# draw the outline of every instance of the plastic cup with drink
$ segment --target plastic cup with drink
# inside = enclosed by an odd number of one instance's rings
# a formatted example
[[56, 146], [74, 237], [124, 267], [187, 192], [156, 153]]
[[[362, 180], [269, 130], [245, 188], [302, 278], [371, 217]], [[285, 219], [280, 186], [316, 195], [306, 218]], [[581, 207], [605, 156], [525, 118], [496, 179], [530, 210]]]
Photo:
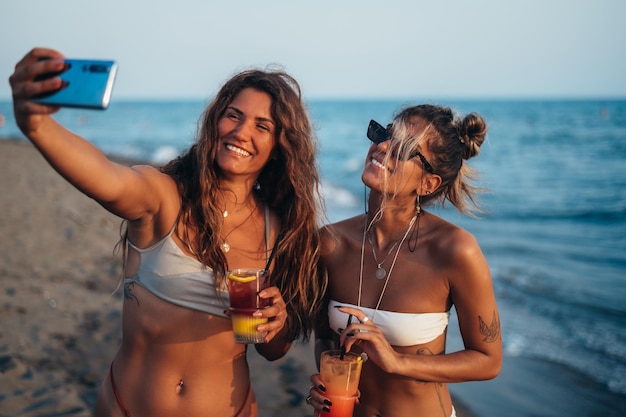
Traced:
[[261, 298], [257, 295], [261, 290], [269, 286], [269, 271], [265, 269], [235, 269], [227, 272], [227, 280], [230, 303], [230, 312], [232, 323], [235, 342], [248, 344], [263, 343], [267, 332], [259, 332], [257, 329], [258, 325], [267, 323], [268, 318], [264, 317], [253, 317], [253, 313], [258, 310], [269, 306], [270, 300]]
[[336, 350], [322, 351], [320, 365], [320, 377], [326, 389], [324, 394], [332, 403], [329, 412], [320, 411], [318, 417], [351, 417], [357, 398], [358, 388], [363, 360], [361, 356], [355, 353]]

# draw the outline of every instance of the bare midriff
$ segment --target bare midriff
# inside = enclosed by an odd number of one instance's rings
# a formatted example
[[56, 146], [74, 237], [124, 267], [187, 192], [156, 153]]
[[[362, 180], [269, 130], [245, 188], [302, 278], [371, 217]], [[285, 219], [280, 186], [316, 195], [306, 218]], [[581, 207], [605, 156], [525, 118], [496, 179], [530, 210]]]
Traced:
[[[450, 415], [452, 408], [451, 398], [446, 384], [420, 381], [410, 378], [384, 372], [370, 361], [366, 361], [363, 365], [359, 387], [360, 393], [360, 401], [354, 409], [354, 417], [379, 417], [413, 415]], [[395, 347], [393, 348], [404, 353], [414, 353], [427, 345], [409, 347]], [[430, 347], [434, 350], [440, 349], [434, 345]], [[433, 344], [439, 345], [441, 341], [437, 341]], [[385, 388], [381, 393], [381, 387]]]
[[[249, 394], [250, 380], [244, 345], [234, 343], [231, 322], [227, 319], [173, 305], [157, 298], [136, 284], [133, 289], [133, 294], [139, 301], [128, 299], [124, 300], [123, 337], [122, 344], [113, 361], [112, 371], [120, 400], [133, 417], [150, 416], [154, 417], [177, 415], [210, 416], [221, 415], [232, 416], [247, 402], [240, 416], [256, 416], [256, 406], [253, 395]], [[119, 416], [119, 407], [106, 380], [101, 389], [96, 416]]]

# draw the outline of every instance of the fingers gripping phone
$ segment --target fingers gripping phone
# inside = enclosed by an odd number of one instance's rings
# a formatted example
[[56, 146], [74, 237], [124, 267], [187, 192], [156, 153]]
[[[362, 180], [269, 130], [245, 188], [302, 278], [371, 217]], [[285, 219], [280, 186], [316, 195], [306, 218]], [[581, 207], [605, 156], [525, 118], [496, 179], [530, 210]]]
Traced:
[[37, 96], [32, 100], [45, 105], [105, 110], [109, 104], [117, 71], [117, 62], [110, 60], [65, 59], [66, 65], [63, 71], [44, 75], [40, 79], [50, 78], [59, 75], [64, 82], [64, 87], [59, 90]]

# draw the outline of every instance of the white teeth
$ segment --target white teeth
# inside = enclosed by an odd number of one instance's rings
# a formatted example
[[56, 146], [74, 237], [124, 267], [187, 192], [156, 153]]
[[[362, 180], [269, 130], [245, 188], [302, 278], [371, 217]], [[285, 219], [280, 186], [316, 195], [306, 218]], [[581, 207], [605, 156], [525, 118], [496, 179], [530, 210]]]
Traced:
[[229, 150], [238, 154], [242, 156], [249, 156], [252, 155], [248, 152], [240, 148], [234, 146], [230, 144], [227, 144], [226, 147]]
[[376, 160], [375, 159], [371, 159], [371, 164], [381, 169], [387, 169], [386, 166], [385, 166]]

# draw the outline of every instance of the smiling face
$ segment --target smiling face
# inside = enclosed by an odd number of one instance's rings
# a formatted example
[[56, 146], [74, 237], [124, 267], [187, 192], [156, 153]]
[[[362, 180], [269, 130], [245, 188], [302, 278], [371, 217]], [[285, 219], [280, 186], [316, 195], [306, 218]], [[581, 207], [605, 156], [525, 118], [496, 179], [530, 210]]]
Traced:
[[[422, 195], [430, 189], [429, 178], [439, 176], [429, 173], [419, 155], [426, 159], [430, 156], [427, 150], [426, 122], [420, 118], [412, 118], [409, 123], [394, 126], [395, 130], [390, 138], [377, 144], [373, 142], [368, 152], [362, 176], [363, 181], [370, 189], [392, 196], [404, 195], [416, 196], [418, 194]], [[401, 154], [408, 155], [408, 159], [398, 158]], [[400, 149], [405, 149], [401, 153]]]
[[245, 88], [238, 93], [225, 111], [218, 123], [219, 147], [217, 154], [217, 162], [225, 177], [240, 176], [247, 176], [255, 180], [272, 155], [276, 143], [275, 136], [275, 123], [271, 115], [272, 99], [267, 93], [251, 88]]

